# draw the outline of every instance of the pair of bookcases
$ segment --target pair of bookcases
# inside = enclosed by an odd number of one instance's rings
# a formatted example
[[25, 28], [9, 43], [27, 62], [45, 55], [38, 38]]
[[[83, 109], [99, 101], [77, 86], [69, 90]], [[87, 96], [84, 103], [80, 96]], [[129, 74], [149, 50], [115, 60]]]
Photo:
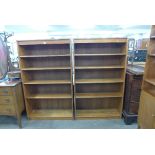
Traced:
[[25, 99], [27, 114], [29, 119], [86, 119], [109, 118], [120, 118], [122, 112], [124, 89], [125, 73], [126, 71], [127, 39], [123, 38], [115, 38], [111, 39], [77, 39], [71, 40], [67, 39], [53, 40], [37, 40], [17, 41], [20, 60], [20, 66], [22, 78]]

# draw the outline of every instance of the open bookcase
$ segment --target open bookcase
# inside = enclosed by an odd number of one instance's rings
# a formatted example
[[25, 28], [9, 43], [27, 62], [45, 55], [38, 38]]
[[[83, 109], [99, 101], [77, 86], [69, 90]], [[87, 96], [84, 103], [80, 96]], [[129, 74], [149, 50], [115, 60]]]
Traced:
[[123, 38], [118, 39], [74, 39], [74, 63], [74, 85], [74, 104], [75, 118], [80, 119], [86, 119], [107, 118], [120, 118], [122, 114], [122, 110], [124, 90], [125, 76], [127, 57], [127, 39]]
[[70, 40], [32, 40], [28, 41], [18, 41], [18, 48], [20, 60], [20, 66], [22, 78], [24, 92], [27, 114], [29, 119], [72, 119], [73, 115], [73, 92], [72, 87], [73, 89], [72, 82], [72, 65], [70, 49]]
[[141, 96], [140, 103], [139, 113], [138, 124], [140, 128], [155, 128], [155, 25], [153, 25], [151, 31], [150, 39], [148, 49], [147, 61], [146, 62], [145, 68], [143, 81], [142, 90]]

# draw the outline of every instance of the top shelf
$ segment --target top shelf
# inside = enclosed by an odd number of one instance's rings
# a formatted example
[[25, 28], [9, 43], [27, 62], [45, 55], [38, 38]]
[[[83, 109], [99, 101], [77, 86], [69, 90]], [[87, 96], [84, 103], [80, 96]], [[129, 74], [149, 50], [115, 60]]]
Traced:
[[95, 38], [97, 39], [76, 39], [75, 38], [74, 43], [127, 43], [127, 38], [105, 38], [99, 39]]
[[18, 45], [40, 45], [55, 44], [70, 44], [70, 40], [68, 39], [61, 39], [55, 40], [57, 39], [53, 40], [48, 39], [46, 40], [21, 40], [17, 41]]

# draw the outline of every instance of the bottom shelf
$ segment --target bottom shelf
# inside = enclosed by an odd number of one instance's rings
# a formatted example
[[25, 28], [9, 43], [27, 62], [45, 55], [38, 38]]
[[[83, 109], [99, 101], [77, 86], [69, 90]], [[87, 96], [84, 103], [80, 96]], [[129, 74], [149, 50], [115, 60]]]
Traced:
[[40, 120], [49, 119], [72, 119], [73, 115], [72, 110], [47, 110], [43, 109], [45, 110], [33, 110], [30, 114], [29, 118], [32, 119], [36, 119], [34, 120], [38, 119]]
[[100, 119], [105, 118], [120, 118], [121, 116], [121, 115], [117, 109], [105, 109], [103, 110], [76, 110], [76, 118], [83, 119], [88, 119], [86, 118], [91, 119], [89, 118], [93, 119], [97, 119], [102, 118]]

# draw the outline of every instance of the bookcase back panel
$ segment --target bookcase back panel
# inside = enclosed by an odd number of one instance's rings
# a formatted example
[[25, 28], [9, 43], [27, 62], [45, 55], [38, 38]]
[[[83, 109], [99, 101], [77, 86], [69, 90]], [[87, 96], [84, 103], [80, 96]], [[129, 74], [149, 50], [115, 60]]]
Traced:
[[105, 98], [103, 99], [77, 99], [76, 106], [76, 107], [78, 110], [83, 109], [81, 110], [88, 109], [103, 109], [101, 108], [106, 109], [119, 109], [119, 107], [121, 103], [121, 98]]
[[111, 44], [106, 43], [102, 44], [104, 43], [90, 43], [92, 44], [86, 43], [82, 43], [80, 44], [76, 43], [75, 46], [75, 54], [100, 54], [115, 53], [125, 53], [125, 44], [123, 43], [109, 43]]
[[76, 70], [76, 74], [75, 75], [77, 80], [80, 79], [108, 79], [106, 78], [110, 79], [108, 78], [112, 79], [119, 78], [123, 78], [123, 76], [124, 72], [123, 74], [124, 69], [105, 69], [107, 70], [102, 69], [88, 70], [90, 69], [86, 70]]
[[23, 81], [26, 82], [30, 81], [31, 80], [71, 80], [71, 75], [70, 70], [52, 70], [46, 71], [48, 70], [44, 70], [42, 71], [34, 71], [36, 72], [32, 71], [23, 71], [25, 76], [23, 77]]
[[89, 56], [85, 57], [76, 57], [75, 60], [75, 66], [108, 66], [117, 65], [121, 66], [119, 65], [124, 65], [125, 61], [124, 56], [105, 56], [107, 57], [101, 56]]
[[62, 94], [60, 93], [68, 94], [66, 93], [70, 94], [71, 92], [71, 86], [66, 84], [63, 84], [59, 85], [34, 85], [36, 86], [32, 85], [26, 85], [25, 87], [27, 91], [25, 91], [29, 93], [29, 95], [36, 94], [52, 94], [50, 95], [55, 94]]
[[70, 52], [70, 45], [68, 44], [54, 44], [50, 45], [32, 45], [22, 46], [24, 50], [21, 52], [21, 56], [27, 55], [31, 56], [29, 55], [60, 55], [69, 54]]
[[65, 109], [72, 109], [72, 100], [70, 99], [55, 99], [49, 100], [51, 99], [45, 100], [47, 99], [44, 99], [40, 100], [30, 100], [28, 101], [31, 106], [33, 110], [46, 109], [60, 110]]
[[29, 67], [27, 68], [36, 67], [34, 68], [39, 67], [70, 67], [70, 57], [49, 57], [45, 58], [31, 58], [23, 59], [22, 62], [23, 62], [21, 67], [25, 68]]
[[76, 84], [76, 93], [95, 93], [110, 92], [121, 92], [122, 90], [123, 84], [121, 83], [112, 84], [108, 83], [109, 84]]

